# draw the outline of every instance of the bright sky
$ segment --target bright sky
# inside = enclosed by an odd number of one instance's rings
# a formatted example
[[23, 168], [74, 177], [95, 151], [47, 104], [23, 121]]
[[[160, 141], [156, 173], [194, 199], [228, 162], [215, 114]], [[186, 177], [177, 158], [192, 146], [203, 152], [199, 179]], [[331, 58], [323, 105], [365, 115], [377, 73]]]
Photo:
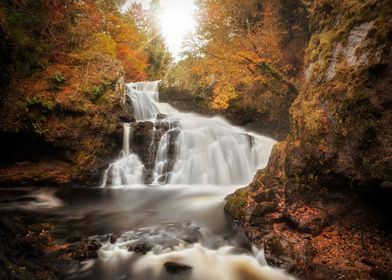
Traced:
[[[164, 10], [160, 16], [159, 21], [162, 31], [163, 35], [170, 50], [174, 57], [178, 59], [179, 54], [181, 51], [182, 42], [186, 34], [191, 31], [195, 28], [195, 24], [193, 14], [195, 8], [193, 0], [160, 0], [160, 4]], [[136, 2], [141, 3], [144, 7], [148, 8], [150, 0], [128, 0], [128, 3]]]

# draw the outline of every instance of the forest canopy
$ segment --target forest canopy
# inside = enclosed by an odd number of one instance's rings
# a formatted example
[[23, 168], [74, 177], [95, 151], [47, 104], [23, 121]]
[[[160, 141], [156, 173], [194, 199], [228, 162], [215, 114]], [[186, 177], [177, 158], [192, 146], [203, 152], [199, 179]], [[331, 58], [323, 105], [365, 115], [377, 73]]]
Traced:
[[2, 38], [0, 45], [2, 55], [0, 62], [3, 70], [1, 75], [2, 85], [9, 85], [12, 79], [25, 78], [54, 64], [61, 64], [76, 67], [80, 67], [105, 59], [118, 61], [124, 69], [126, 80], [133, 81], [152, 78], [157, 79], [163, 76], [171, 60], [163, 39], [157, 26], [156, 17], [153, 9], [147, 10], [139, 5], [133, 5], [128, 11], [120, 12], [124, 1], [118, 0], [55, 0], [12, 0], [0, 2], [0, 34]]
[[[287, 45], [280, 35], [282, 28], [287, 29], [286, 33], [294, 33], [305, 23], [300, 20], [292, 22], [288, 24], [282, 20], [282, 8], [277, 5], [279, 1], [261, 1], [247, 0], [243, 1], [225, 0], [197, 0], [197, 18], [198, 28], [195, 33], [189, 34], [185, 43], [184, 60], [179, 63], [168, 78], [168, 83], [203, 95], [208, 101], [210, 107], [215, 110], [226, 110], [232, 101], [237, 100], [244, 106], [254, 103], [256, 97], [249, 93], [248, 86], [257, 84], [262, 90], [264, 96], [263, 100], [273, 100], [280, 95], [286, 95], [288, 89], [276, 88], [275, 83], [290, 85], [293, 71], [300, 62], [293, 63], [285, 57], [288, 52], [295, 52], [296, 46]], [[290, 8], [293, 13], [303, 12], [304, 7], [298, 1], [291, 1], [295, 4]], [[265, 111], [270, 105], [264, 102], [259, 102], [257, 110], [261, 112]], [[304, 38], [300, 44], [306, 44]], [[281, 49], [285, 45], [286, 51]]]

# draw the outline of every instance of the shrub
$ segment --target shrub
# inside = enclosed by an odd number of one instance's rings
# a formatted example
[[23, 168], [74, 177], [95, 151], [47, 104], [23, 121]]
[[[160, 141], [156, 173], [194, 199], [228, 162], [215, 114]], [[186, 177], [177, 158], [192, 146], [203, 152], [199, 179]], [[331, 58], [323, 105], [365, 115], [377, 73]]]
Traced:
[[63, 85], [66, 80], [65, 76], [60, 72], [56, 72], [51, 78], [51, 83], [50, 88], [51, 92], [59, 92], [62, 88]]

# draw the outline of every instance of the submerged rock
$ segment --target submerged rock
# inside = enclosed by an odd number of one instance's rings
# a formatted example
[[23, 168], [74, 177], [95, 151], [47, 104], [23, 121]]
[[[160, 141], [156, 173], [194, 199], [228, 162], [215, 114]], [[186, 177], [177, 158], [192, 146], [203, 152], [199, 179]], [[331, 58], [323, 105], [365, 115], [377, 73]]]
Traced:
[[174, 262], [165, 262], [164, 265], [166, 271], [171, 274], [185, 273], [190, 271], [192, 268], [190, 266]]

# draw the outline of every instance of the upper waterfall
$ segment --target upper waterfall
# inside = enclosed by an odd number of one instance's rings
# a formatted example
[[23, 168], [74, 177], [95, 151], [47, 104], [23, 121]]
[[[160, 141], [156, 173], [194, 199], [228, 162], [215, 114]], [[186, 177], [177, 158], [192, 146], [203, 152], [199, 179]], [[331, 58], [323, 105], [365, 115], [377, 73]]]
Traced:
[[[258, 169], [266, 165], [272, 147], [275, 141], [266, 137], [250, 133], [239, 127], [234, 126], [221, 117], [208, 118], [197, 114], [180, 112], [166, 103], [159, 103], [158, 82], [140, 82], [127, 84], [127, 93], [133, 103], [135, 118], [140, 122], [147, 121], [152, 123], [149, 151], [143, 151], [147, 153], [153, 153], [148, 159], [153, 159], [153, 163], [148, 166], [132, 151], [132, 144], [129, 149], [131, 138], [130, 133], [133, 129], [128, 125], [124, 125], [124, 141], [129, 142], [123, 144], [124, 150], [121, 158], [110, 166], [105, 176], [104, 185], [108, 183], [108, 171], [111, 176], [111, 185], [119, 185], [138, 184], [149, 181], [149, 183], [224, 185], [243, 184], [249, 183]], [[162, 133], [157, 133], [158, 129]], [[158, 139], [159, 134], [163, 134]]]
[[134, 113], [136, 120], [146, 120], [154, 118], [155, 115], [159, 113], [156, 103], [159, 102], [159, 98], [158, 87], [159, 81], [155, 81], [153, 82], [143, 82], [131, 83], [127, 85], [127, 95], [131, 98], [133, 105], [134, 109]]

